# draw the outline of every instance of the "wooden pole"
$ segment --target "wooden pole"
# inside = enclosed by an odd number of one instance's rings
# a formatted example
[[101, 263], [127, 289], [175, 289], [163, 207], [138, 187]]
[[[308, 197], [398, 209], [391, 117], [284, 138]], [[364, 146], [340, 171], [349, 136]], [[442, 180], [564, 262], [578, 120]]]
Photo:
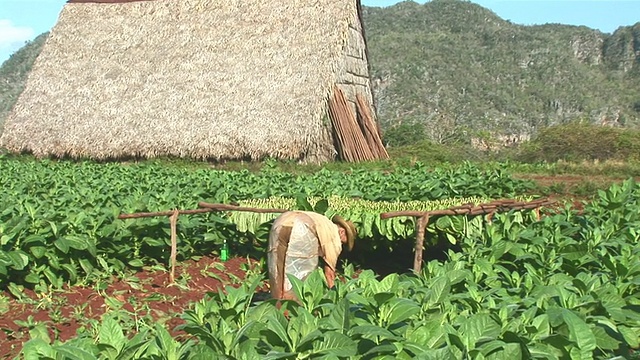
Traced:
[[424, 243], [426, 230], [429, 220], [429, 214], [421, 216], [416, 223], [416, 231], [417, 233], [416, 238], [414, 260], [414, 266], [413, 268], [415, 273], [419, 273], [421, 271], [423, 259]]
[[537, 209], [543, 206], [549, 205], [554, 203], [554, 201], [545, 199], [528, 202], [520, 202], [506, 201], [501, 203], [495, 202], [474, 206], [466, 205], [454, 207], [446, 209], [427, 211], [423, 211], [409, 210], [389, 212], [380, 214], [381, 219], [388, 219], [394, 217], [399, 217], [403, 216], [408, 217], [420, 217], [424, 215], [436, 216], [457, 215], [476, 215], [487, 214], [502, 211], [516, 210]]
[[177, 253], [177, 222], [180, 211], [175, 209], [170, 217], [171, 237], [171, 242], [170, 265], [171, 267], [169, 276], [170, 284], [173, 284], [175, 280], [175, 272]]
[[489, 212], [486, 217], [486, 221], [490, 224], [492, 223], [493, 218], [495, 214], [495, 212]]
[[[290, 211], [286, 209], [266, 209], [246, 207], [242, 207], [233, 205], [221, 204], [215, 204], [199, 202], [200, 209], [180, 210], [176, 210], [179, 214], [184, 215], [198, 214], [216, 211], [244, 211], [260, 213], [280, 213]], [[129, 219], [150, 217], [163, 216], [172, 216], [175, 211], [148, 212], [144, 212], [118, 215], [118, 219]]]
[[[174, 214], [175, 210], [173, 211], [149, 212], [144, 212], [128, 214], [120, 214], [117, 219], [126, 219], [143, 218], [147, 217], [166, 216], [171, 216]], [[205, 213], [215, 211], [211, 209], [194, 209], [192, 210], [177, 210], [179, 214], [194, 214]]]

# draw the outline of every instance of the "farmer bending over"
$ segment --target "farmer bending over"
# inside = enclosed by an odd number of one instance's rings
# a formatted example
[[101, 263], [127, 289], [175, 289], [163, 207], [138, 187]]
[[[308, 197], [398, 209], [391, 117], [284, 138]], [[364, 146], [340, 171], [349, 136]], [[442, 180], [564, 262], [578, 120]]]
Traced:
[[337, 215], [331, 220], [324, 216], [315, 212], [297, 211], [292, 211], [281, 214], [274, 222], [269, 234], [268, 265], [269, 277], [272, 297], [281, 300], [296, 300], [291, 284], [285, 274], [292, 274], [297, 278], [303, 280], [318, 266], [318, 256], [324, 260], [324, 271], [329, 288], [333, 287], [336, 274], [337, 259], [342, 250], [342, 244], [347, 244], [350, 251], [353, 247], [356, 234], [354, 225]]

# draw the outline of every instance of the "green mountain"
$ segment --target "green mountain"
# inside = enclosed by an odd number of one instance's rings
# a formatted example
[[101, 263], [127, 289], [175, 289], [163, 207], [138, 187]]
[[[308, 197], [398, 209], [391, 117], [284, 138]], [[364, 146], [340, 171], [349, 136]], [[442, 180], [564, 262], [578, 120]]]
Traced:
[[[557, 24], [537, 26], [521, 26], [502, 19], [492, 12], [476, 4], [460, 0], [434, 0], [423, 5], [407, 1], [385, 8], [365, 7], [363, 11], [378, 113], [389, 144], [396, 145], [423, 136], [440, 143], [507, 136], [506, 140], [525, 139], [543, 127], [578, 120], [591, 123], [631, 127], [640, 127], [640, 22], [630, 27], [621, 27], [611, 35], [587, 28]], [[0, 67], [0, 126], [23, 87], [26, 76], [39, 52], [47, 34], [43, 34], [20, 50]]]
[[589, 28], [554, 24], [538, 26], [521, 26], [502, 19], [489, 10], [470, 2], [457, 0], [434, 0], [423, 5], [408, 1], [386, 8], [366, 8], [363, 13], [376, 92], [378, 113], [384, 129], [389, 130], [401, 124], [424, 131], [426, 136], [439, 143], [465, 138], [499, 134], [518, 135], [524, 139], [541, 127], [576, 120], [587, 120], [591, 123], [637, 126], [640, 122], [640, 23], [630, 27], [622, 27], [612, 34], [606, 34]]
[[17, 51], [0, 66], [0, 133], [1, 133], [6, 117], [24, 88], [28, 73], [29, 73], [46, 40], [48, 33], [43, 33]]

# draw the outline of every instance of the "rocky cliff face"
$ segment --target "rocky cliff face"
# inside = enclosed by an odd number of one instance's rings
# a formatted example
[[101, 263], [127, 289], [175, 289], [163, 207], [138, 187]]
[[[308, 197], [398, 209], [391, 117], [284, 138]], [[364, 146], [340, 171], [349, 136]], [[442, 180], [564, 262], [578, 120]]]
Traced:
[[601, 65], [604, 56], [603, 51], [603, 46], [606, 36], [603, 34], [596, 31], [587, 31], [583, 33], [574, 35], [572, 39], [569, 43], [575, 57], [583, 63], [591, 65]]
[[603, 45], [603, 53], [607, 63], [611, 68], [622, 71], [626, 73], [640, 66], [640, 22], [632, 26], [619, 27], [612, 35], [607, 37]]

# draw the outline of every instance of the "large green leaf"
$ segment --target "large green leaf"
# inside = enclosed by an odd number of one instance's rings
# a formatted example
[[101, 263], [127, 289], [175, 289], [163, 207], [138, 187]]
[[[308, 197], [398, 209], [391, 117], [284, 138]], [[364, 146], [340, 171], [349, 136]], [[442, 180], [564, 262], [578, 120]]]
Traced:
[[69, 253], [70, 246], [69, 241], [68, 241], [64, 238], [57, 238], [54, 242], [54, 244], [62, 253], [67, 254]]
[[352, 327], [349, 333], [350, 336], [361, 336], [367, 338], [373, 338], [377, 337], [381, 339], [393, 339], [397, 337], [394, 334], [386, 328], [372, 324], [368, 324], [366, 325], [357, 325]]
[[58, 358], [62, 357], [62, 358], [70, 360], [94, 360], [98, 359], [98, 357], [89, 352], [84, 349], [66, 344], [61, 345], [52, 347], [56, 353], [60, 355]]
[[380, 310], [381, 312], [386, 311], [387, 313], [387, 317], [385, 321], [389, 326], [405, 321], [411, 318], [415, 315], [419, 313], [421, 307], [414, 301], [409, 299], [403, 298], [394, 298], [389, 301], [382, 306]]
[[15, 250], [17, 251], [9, 251], [7, 254], [8, 256], [11, 260], [12, 267], [16, 270], [22, 270], [27, 266], [29, 262], [29, 258], [27, 254], [24, 252], [20, 250]]
[[606, 330], [600, 326], [596, 326], [591, 328], [596, 340], [596, 344], [598, 348], [606, 350], [615, 350], [620, 346], [620, 342], [608, 334]]
[[619, 325], [618, 329], [620, 333], [629, 346], [633, 348], [637, 348], [640, 347], [640, 326], [634, 328], [628, 327], [624, 325]]
[[458, 360], [459, 356], [454, 353], [450, 348], [442, 348], [440, 349], [430, 350], [418, 355], [414, 357], [414, 359], [421, 360]]
[[69, 247], [78, 250], [86, 250], [89, 246], [88, 242], [90, 241], [85, 237], [78, 236], [74, 235], [68, 235], [64, 237], [64, 239]]
[[30, 339], [40, 339], [47, 342], [47, 343], [51, 343], [47, 326], [43, 323], [38, 323], [29, 330], [29, 333]]
[[267, 345], [273, 349], [277, 349], [284, 346], [285, 351], [293, 351], [293, 345], [287, 331], [286, 326], [286, 320], [280, 313], [276, 313], [267, 317], [266, 319], [268, 326], [267, 328], [263, 330], [265, 334], [265, 338], [267, 342]]
[[102, 322], [99, 329], [98, 338], [98, 344], [108, 345], [115, 350], [118, 355], [123, 349], [127, 340], [123, 333], [123, 329], [117, 321], [110, 317], [106, 317]]
[[48, 250], [46, 247], [42, 246], [31, 246], [29, 249], [29, 251], [33, 256], [36, 259], [41, 259], [46, 254]]
[[356, 355], [357, 351], [357, 344], [347, 336], [337, 332], [330, 331], [324, 333], [322, 341], [318, 343], [314, 348], [315, 352], [318, 354], [330, 355], [340, 357], [347, 357]]
[[351, 328], [351, 318], [352, 314], [350, 310], [350, 304], [349, 299], [345, 297], [334, 307], [329, 316], [335, 326], [335, 330], [342, 334], [347, 334]]
[[430, 287], [429, 294], [429, 303], [432, 305], [441, 303], [449, 294], [451, 289], [450, 281], [448, 276], [439, 276], [432, 282]]
[[23, 346], [21, 353], [25, 360], [56, 359], [56, 353], [52, 346], [49, 343], [49, 342], [40, 338], [38, 338], [31, 340], [27, 341]]
[[571, 310], [563, 309], [562, 314], [563, 318], [569, 329], [569, 336], [570, 340], [574, 341], [581, 350], [593, 351], [597, 347], [596, 339], [593, 332], [588, 324]]
[[460, 335], [464, 345], [469, 350], [474, 349], [478, 343], [497, 339], [501, 333], [501, 327], [487, 314], [475, 314], [464, 320], [463, 321], [459, 329]]
[[411, 342], [431, 348], [437, 348], [445, 344], [446, 340], [446, 333], [439, 320], [437, 319], [426, 322], [415, 324], [415, 328], [407, 332], [406, 339]]
[[479, 350], [478, 354], [481, 354], [483, 358], [488, 360], [517, 359], [522, 359], [524, 358], [521, 345], [517, 343], [506, 343], [502, 341], [495, 340], [485, 343], [477, 349]]

